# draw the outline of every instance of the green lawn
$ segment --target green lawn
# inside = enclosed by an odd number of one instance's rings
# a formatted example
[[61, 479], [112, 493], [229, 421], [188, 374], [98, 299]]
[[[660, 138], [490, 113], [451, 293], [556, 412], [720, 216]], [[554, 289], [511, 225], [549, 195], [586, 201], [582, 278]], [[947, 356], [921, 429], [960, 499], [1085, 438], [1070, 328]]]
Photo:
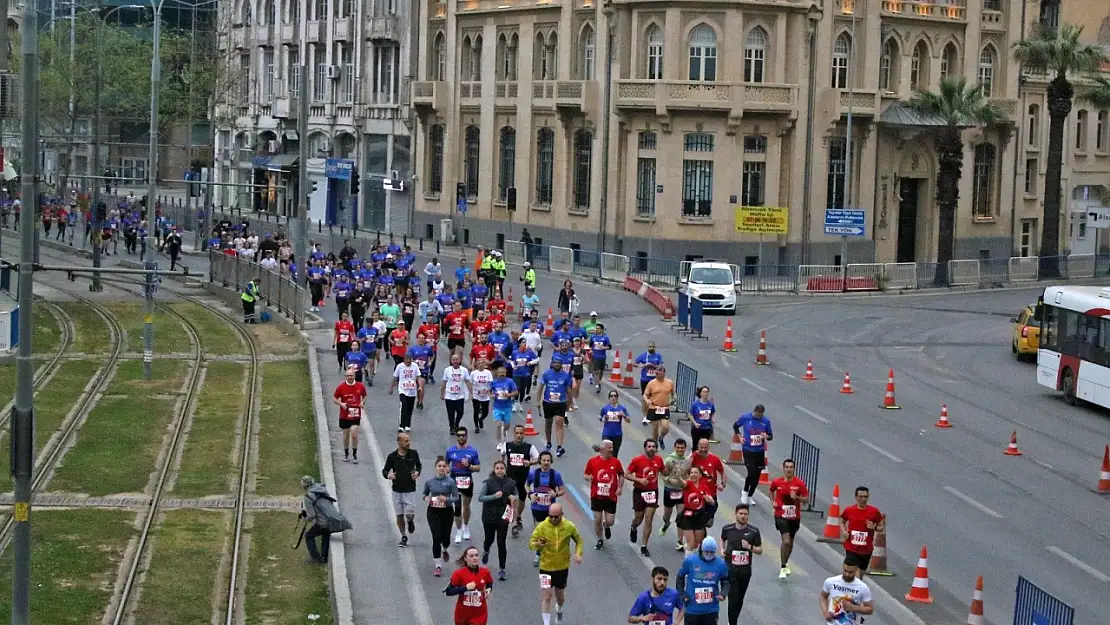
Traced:
[[[106, 303], [105, 307], [114, 315], [124, 330], [126, 338], [124, 352], [129, 353], [141, 353], [145, 350], [144, 338], [146, 313], [144, 301], [136, 299]], [[156, 310], [153, 316], [153, 346], [156, 354], [175, 353], [189, 353], [192, 349], [187, 334], [179, 319], [161, 310]]]
[[[304, 546], [295, 551], [291, 549], [296, 514], [287, 512], [252, 512], [253, 521], [244, 605], [247, 625], [301, 625], [309, 622], [315, 625], [327, 625], [333, 622], [328, 589], [328, 574], [325, 566], [310, 563]], [[310, 621], [309, 615], [318, 615], [318, 620]], [[382, 572], [388, 574], [388, 564]]]
[[303, 475], [316, 475], [318, 469], [316, 437], [307, 360], [262, 363], [262, 386], [259, 437], [257, 490], [258, 495], [295, 495], [303, 492], [298, 479]]
[[[60, 342], [60, 328], [55, 317], [40, 304], [36, 307], [39, 312], [34, 315], [32, 347], [35, 353], [36, 367], [41, 365], [54, 356]], [[13, 401], [18, 378], [15, 363], [0, 365], [0, 408]]]
[[175, 496], [194, 498], [229, 492], [231, 471], [238, 467], [239, 456], [235, 444], [236, 428], [246, 411], [244, 388], [245, 364], [212, 360], [208, 365], [204, 383], [196, 403], [191, 428], [185, 441], [183, 457], [174, 489]]
[[142, 363], [138, 361], [125, 361], [120, 363], [116, 376], [77, 434], [76, 443], [65, 455], [50, 484], [50, 490], [87, 493], [96, 496], [118, 493], [142, 492], [147, 484], [168, 427], [174, 416], [175, 406], [190, 363], [182, 361], [166, 361], [155, 363], [155, 379], [148, 382], [143, 379]]
[[205, 353], [213, 355], [236, 355], [249, 353], [240, 334], [227, 321], [201, 306], [190, 302], [168, 304], [173, 309], [188, 318], [196, 327], [200, 335], [203, 349]]
[[74, 324], [74, 340], [72, 351], [76, 353], [91, 354], [107, 354], [111, 349], [110, 332], [104, 319], [94, 310], [86, 304], [77, 302], [65, 302], [57, 304], [72, 320]]

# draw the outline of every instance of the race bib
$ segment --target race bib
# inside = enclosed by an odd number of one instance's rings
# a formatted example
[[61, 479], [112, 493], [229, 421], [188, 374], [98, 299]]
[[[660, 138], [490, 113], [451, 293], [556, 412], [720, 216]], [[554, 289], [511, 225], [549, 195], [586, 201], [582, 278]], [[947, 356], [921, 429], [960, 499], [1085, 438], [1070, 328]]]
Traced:
[[350, 337], [349, 332], [345, 331], [341, 331], [339, 337], [339, 341], [342, 342], [348, 342], [350, 341]]
[[539, 580], [540, 588], [544, 590], [552, 588], [552, 575], [540, 573], [539, 576]]
[[740, 550], [732, 551], [731, 558], [731, 563], [735, 566], [748, 566], [751, 562], [751, 555], [749, 551]]
[[668, 409], [665, 407], [661, 406], [657, 406], [656, 408], [655, 406], [655, 413], [659, 415], [663, 415], [667, 414]]
[[868, 532], [864, 531], [858, 531], [852, 530], [850, 536], [850, 540], [852, 545], [861, 546], [866, 546], [868, 536]]
[[458, 394], [462, 392], [462, 385], [456, 382], [453, 382], [447, 386], [447, 392], [453, 394]]
[[483, 389], [479, 388], [474, 390], [474, 395], [476, 400], [483, 401], [488, 401], [490, 397], [490, 393], [488, 389]]
[[413, 391], [417, 389], [417, 382], [414, 380], [407, 380], [402, 380], [400, 386], [403, 391]]
[[392, 343], [396, 346], [403, 346], [405, 342], [403, 338], [395, 338]]
[[425, 369], [427, 365], [427, 361], [422, 359], [420, 360], [416, 360], [415, 363], [421, 370]]
[[649, 625], [667, 625], [667, 621], [664, 619], [656, 619], [649, 622]]
[[527, 365], [528, 361], [526, 358], [519, 358], [515, 361], [518, 367], [523, 367]]
[[483, 604], [483, 593], [480, 591], [474, 590], [476, 591], [466, 591], [463, 595], [463, 606], [468, 607], [481, 607]]
[[500, 399], [504, 400], [509, 398], [509, 392], [505, 390], [498, 390], [497, 395], [498, 399]]
[[797, 505], [782, 505], [782, 518], [792, 520], [797, 518]]
[[695, 603], [700, 604], [706, 604], [714, 602], [714, 593], [712, 588], [703, 587], [695, 589]]
[[512, 524], [514, 517], [514, 513], [513, 506], [509, 505], [506, 508], [501, 518], [508, 523]]
[[657, 503], [657, 492], [653, 491], [646, 491], [641, 493], [642, 500], [647, 504], [653, 504]]
[[456, 486], [461, 490], [470, 488], [472, 482], [470, 476], [456, 476], [455, 479]]
[[549, 399], [551, 403], [557, 403], [561, 401], [561, 393], [555, 392], [549, 392]]
[[763, 444], [763, 434], [750, 434], [750, 446], [759, 446]]
[[607, 420], [610, 422], [620, 422], [622, 418], [622, 413], [613, 411], [607, 413]]
[[534, 494], [536, 503], [541, 506], [550, 506], [552, 503], [552, 494], [548, 492], [538, 492]]
[[440, 496], [435, 496], [431, 498], [430, 503], [431, 507], [436, 508], [446, 508], [446, 497]]
[[606, 497], [610, 496], [611, 488], [611, 484], [607, 483], [603, 483], [599, 482], [597, 485], [597, 495], [600, 497]]
[[573, 358], [573, 365], [577, 366], [581, 366], [583, 363], [583, 359], [580, 357], [577, 357], [577, 356]]
[[706, 420], [708, 420], [712, 415], [712, 411], [708, 410], [702, 410], [701, 412], [700, 410], [701, 417]]
[[357, 419], [361, 417], [361, 407], [354, 406], [347, 408], [347, 417], [352, 420]]
[[604, 350], [604, 344], [599, 342], [595, 342], [593, 345], [593, 350], [598, 351]]
[[509, 461], [511, 466], [522, 467], [526, 465], [525, 458], [523, 454], [515, 453], [511, 453], [509, 456]]

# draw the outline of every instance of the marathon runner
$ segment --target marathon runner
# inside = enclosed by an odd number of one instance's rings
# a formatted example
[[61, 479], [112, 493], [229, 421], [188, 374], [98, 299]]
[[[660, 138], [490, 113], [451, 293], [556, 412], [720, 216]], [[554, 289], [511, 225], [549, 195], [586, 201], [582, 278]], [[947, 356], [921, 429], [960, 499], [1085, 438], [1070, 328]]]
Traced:
[[855, 489], [855, 505], [847, 507], [841, 512], [841, 534], [846, 557], [845, 563], [851, 563], [856, 567], [858, 575], [861, 579], [865, 574], [870, 562], [874, 548], [874, 537], [876, 533], [885, 533], [885, 517], [876, 507], [869, 505], [870, 490], [866, 487], [860, 486]]
[[684, 625], [716, 625], [719, 617], [719, 605], [729, 593], [729, 576], [726, 564], [717, 555], [717, 543], [713, 537], [705, 537], [701, 542], [699, 552], [688, 555], [684, 560], [677, 574], [676, 587], [681, 591], [685, 609]]
[[415, 518], [414, 497], [416, 486], [416, 480], [420, 477], [422, 466], [417, 450], [411, 448], [411, 437], [405, 433], [398, 433], [397, 438], [397, 449], [387, 456], [382, 471], [382, 476], [391, 482], [392, 495], [396, 524], [402, 536], [398, 547], [407, 547], [409, 535], [415, 533]]
[[715, 508], [710, 505], [716, 503], [714, 498], [715, 492], [709, 480], [705, 478], [700, 466], [692, 465], [682, 494], [683, 498], [683, 509], [675, 525], [682, 531], [686, 554], [692, 554], [697, 546], [706, 535], [711, 516]]
[[550, 364], [550, 369], [542, 374], [539, 391], [542, 399], [542, 408], [545, 424], [546, 449], [550, 450], [552, 445], [552, 430], [554, 424], [557, 457], [562, 457], [566, 452], [563, 445], [564, 441], [568, 400], [572, 379], [569, 373], [562, 368], [562, 361], [554, 358]]
[[501, 448], [507, 461], [506, 475], [513, 481], [517, 489], [517, 499], [513, 502], [514, 512], [514, 522], [511, 530], [513, 538], [517, 538], [522, 528], [525, 503], [529, 499], [527, 487], [531, 467], [539, 463], [539, 452], [535, 446], [529, 442], [525, 441], [524, 426], [516, 425], [513, 429], [513, 440], [506, 443]]
[[[671, 524], [671, 518], [676, 509], [680, 519], [683, 513], [683, 492], [691, 464], [691, 458], [686, 454], [687, 442], [680, 438], [674, 441], [672, 452], [664, 458], [664, 470], [662, 474], [664, 478], [664, 508], [663, 523], [659, 533], [661, 537], [665, 536]], [[675, 551], [685, 551], [685, 546], [681, 528], [676, 527], [676, 538]]]
[[468, 525], [470, 520], [471, 502], [474, 492], [473, 475], [480, 472], [481, 466], [480, 454], [477, 449], [468, 443], [468, 431], [466, 427], [460, 425], [456, 430], [456, 443], [446, 450], [445, 457], [450, 464], [450, 471], [461, 496], [459, 501], [454, 507], [454, 518], [455, 528], [454, 541], [457, 545], [463, 540], [470, 540], [471, 536]]
[[841, 574], [827, 578], [823, 584], [819, 602], [822, 615], [826, 623], [841, 625], [854, 625], [863, 623], [863, 617], [874, 613], [874, 605], [870, 589], [857, 575], [857, 566], [846, 557]]
[[344, 381], [339, 384], [333, 394], [333, 401], [339, 408], [339, 424], [343, 434], [344, 462], [350, 461], [350, 448], [354, 448], [353, 462], [358, 465], [358, 437], [359, 427], [367, 393], [365, 386], [356, 379], [355, 367], [347, 368]]
[[[552, 468], [553, 456], [549, 450], [538, 453], [538, 465], [532, 469], [526, 481], [528, 489], [528, 499], [532, 502], [530, 507], [534, 522], [537, 526], [548, 517], [551, 506], [556, 503], [557, 499], [565, 495], [565, 484], [559, 471]], [[533, 565], [539, 567], [541, 554], [537, 549]]]
[[490, 384], [490, 388], [493, 398], [493, 415], [499, 447], [499, 451], [504, 451], [503, 442], [506, 430], [510, 427], [515, 400], [519, 395], [518, 387], [512, 379], [507, 378], [504, 365], [498, 365], [494, 372], [494, 379]]
[[669, 433], [670, 425], [670, 410], [674, 397], [675, 385], [673, 381], [666, 377], [666, 368], [662, 365], [657, 365], [654, 369], [655, 378], [646, 384], [642, 397], [645, 404], [648, 409], [647, 415], [652, 425], [652, 438], [657, 441], [660, 449], [665, 449], [664, 437]]
[[652, 587], [639, 595], [631, 608], [628, 620], [629, 624], [643, 623], [654, 625], [672, 625], [683, 621], [683, 608], [682, 599], [678, 590], [668, 587], [669, 571], [663, 566], [654, 566], [651, 572], [652, 580]]
[[[461, 366], [461, 354], [453, 352], [450, 357], [450, 365], [443, 370], [440, 398], [445, 404], [450, 428], [455, 429], [461, 426], [465, 411], [466, 399], [471, 395], [470, 378], [470, 373], [466, 368]], [[481, 432], [475, 412], [475, 435]]]
[[627, 408], [620, 404], [617, 390], [611, 390], [608, 394], [609, 403], [601, 407], [600, 418], [603, 424], [601, 435], [601, 439], [611, 441], [613, 445], [613, 456], [618, 458], [623, 438], [623, 423], [630, 423], [630, 416]]
[[741, 503], [735, 507], [735, 522], [727, 524], [721, 529], [721, 548], [728, 565], [729, 573], [728, 615], [728, 625], [736, 625], [751, 580], [753, 555], [761, 555], [763, 551], [760, 532], [756, 527], [749, 525], [749, 505]]
[[595, 386], [595, 392], [600, 395], [601, 389], [601, 382], [604, 377], [607, 365], [607, 353], [612, 347], [611, 341], [605, 333], [605, 329], [603, 325], [599, 323], [594, 326], [594, 333], [589, 339], [591, 363], [590, 372], [590, 383]]
[[[649, 382], [656, 378], [655, 371], [656, 367], [663, 364], [663, 359], [661, 355], [656, 352], [656, 343], [650, 342], [647, 347], [647, 351], [639, 355], [634, 361], [634, 366], [640, 368], [640, 382], [641, 396], [646, 392], [646, 388]], [[648, 407], [645, 402], [642, 407], [643, 409], [643, 418], [642, 425], [648, 425], [651, 421], [649, 417]]]
[[758, 486], [760, 475], [766, 465], [766, 442], [773, 440], [773, 433], [770, 420], [765, 416], [765, 410], [763, 404], [757, 404], [751, 413], [744, 414], [733, 425], [734, 433], [739, 434], [742, 439], [743, 457], [747, 470], [741, 502], [755, 505], [754, 494]]
[[590, 483], [590, 506], [593, 513], [596, 540], [595, 549], [599, 550], [604, 547], [604, 541], [611, 539], [611, 528], [614, 524], [618, 500], [623, 491], [625, 472], [619, 460], [612, 455], [613, 445], [611, 441], [603, 440], [599, 446], [598, 455], [591, 458], [585, 466], [584, 479]]
[[344, 370], [347, 354], [351, 348], [351, 342], [354, 338], [355, 334], [355, 328], [353, 324], [350, 320], [347, 311], [342, 311], [339, 316], [339, 320], [334, 324], [333, 343], [332, 349], [336, 350], [337, 360], [340, 373]]
[[395, 366], [392, 381], [388, 391], [389, 396], [399, 388], [400, 413], [398, 431], [410, 432], [413, 411], [419, 395], [423, 390], [424, 381], [421, 376], [419, 368], [413, 363], [411, 354], [406, 352], [403, 357], [401, 362]]
[[348, 370], [354, 368], [356, 381], [360, 383], [364, 383], [364, 370], [368, 368], [370, 362], [368, 356], [363, 352], [362, 345], [357, 339], [350, 342], [350, 351], [346, 354], [345, 363]]
[[484, 481], [479, 500], [483, 505], [481, 518], [484, 532], [482, 556], [482, 564], [488, 564], [490, 549], [496, 540], [498, 550], [499, 568], [498, 580], [506, 580], [505, 570], [507, 555], [506, 538], [510, 524], [515, 520], [515, 505], [517, 498], [517, 485], [506, 473], [506, 462], [497, 459], [493, 464], [493, 469], [488, 478]]
[[665, 468], [663, 459], [657, 455], [657, 446], [655, 441], [648, 439], [643, 442], [644, 453], [632, 459], [627, 468], [627, 477], [634, 483], [632, 498], [634, 516], [630, 530], [630, 542], [636, 544], [638, 536], [638, 529], [643, 522], [643, 538], [639, 553], [645, 557], [651, 557], [647, 546], [652, 530], [654, 516], [659, 504], [659, 493], [658, 478]]
[[791, 572], [788, 563], [793, 550], [794, 539], [800, 528], [801, 507], [804, 501], [808, 500], [809, 492], [806, 483], [795, 474], [795, 462], [791, 459], [785, 459], [782, 465], [783, 475], [774, 479], [770, 484], [769, 491], [773, 501], [775, 525], [781, 536], [780, 558], [781, 564], [779, 579], [785, 579]]
[[713, 439], [714, 433], [714, 419], [716, 411], [715, 405], [710, 396], [710, 390], [708, 386], [698, 387], [696, 399], [692, 402], [688, 412], [691, 422], [691, 440], [693, 447], [697, 448], [699, 441], [704, 438]]
[[529, 547], [539, 553], [539, 577], [541, 597], [541, 613], [543, 625], [551, 625], [551, 607], [554, 602], [556, 622], [562, 624], [571, 557], [571, 541], [575, 543], [573, 559], [576, 564], [582, 564], [583, 548], [582, 538], [578, 530], [572, 522], [564, 518], [561, 504], [555, 503], [550, 506], [547, 517], [537, 525], [529, 541]]
[[431, 535], [433, 562], [433, 575], [439, 578], [442, 574], [442, 568], [449, 560], [448, 548], [450, 544], [452, 521], [452, 510], [460, 498], [460, 493], [453, 478], [449, 474], [449, 464], [443, 456], [436, 458], [434, 475], [425, 482], [423, 489], [423, 498], [427, 505], [427, 519]]
[[[473, 418], [476, 433], [486, 427], [485, 422], [490, 412], [491, 386], [494, 379], [494, 373], [488, 369], [489, 359], [482, 357], [477, 360], [475, 369], [470, 372], [469, 381], [472, 397]], [[503, 434], [502, 427], [497, 427], [497, 448], [499, 452], [503, 450]]]
[[459, 568], [451, 575], [448, 585], [443, 592], [448, 596], [457, 596], [454, 617], [454, 625], [486, 625], [488, 618], [488, 599], [492, 591], [494, 582], [488, 568], [479, 564], [480, 556], [476, 547], [471, 546], [466, 548], [457, 562]]

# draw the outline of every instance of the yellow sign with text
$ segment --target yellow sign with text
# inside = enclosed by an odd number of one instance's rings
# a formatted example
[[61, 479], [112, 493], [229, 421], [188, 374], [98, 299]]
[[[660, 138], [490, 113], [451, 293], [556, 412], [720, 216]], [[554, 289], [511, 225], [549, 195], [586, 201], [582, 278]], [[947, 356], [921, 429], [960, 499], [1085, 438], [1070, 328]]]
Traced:
[[788, 233], [788, 207], [752, 206], [737, 206], [735, 210], [735, 230], [740, 233], [759, 234], [769, 234], [782, 235]]

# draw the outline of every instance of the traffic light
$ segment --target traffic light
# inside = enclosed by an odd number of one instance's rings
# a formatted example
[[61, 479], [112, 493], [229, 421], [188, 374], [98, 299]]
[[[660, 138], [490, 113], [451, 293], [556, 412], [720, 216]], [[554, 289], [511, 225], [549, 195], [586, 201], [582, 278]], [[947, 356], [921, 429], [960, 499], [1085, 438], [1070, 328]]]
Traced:
[[356, 196], [359, 194], [360, 184], [360, 178], [357, 172], [353, 172], [350, 182], [350, 196]]
[[515, 187], [511, 187], [506, 190], [506, 198], [507, 210], [512, 212], [516, 211], [517, 205], [517, 190]]
[[316, 193], [318, 189], [318, 181], [316, 180], [312, 180], [311, 185], [311, 191], [312, 193]]

